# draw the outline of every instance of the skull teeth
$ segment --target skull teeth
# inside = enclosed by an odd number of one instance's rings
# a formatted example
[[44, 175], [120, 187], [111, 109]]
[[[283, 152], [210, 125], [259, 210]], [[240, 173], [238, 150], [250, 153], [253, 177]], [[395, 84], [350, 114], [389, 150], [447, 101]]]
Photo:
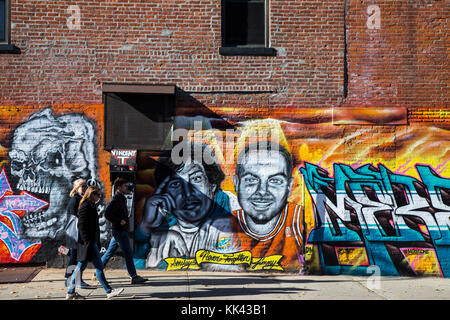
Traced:
[[50, 192], [50, 187], [46, 186], [38, 185], [36, 185], [32, 183], [23, 183], [19, 182], [16, 187], [19, 190], [23, 190], [34, 193], [42, 193], [49, 194]]
[[25, 216], [24, 215], [23, 221], [26, 226], [30, 226], [34, 225], [41, 224], [45, 223], [45, 213], [41, 212], [37, 212], [35, 213], [31, 213]]

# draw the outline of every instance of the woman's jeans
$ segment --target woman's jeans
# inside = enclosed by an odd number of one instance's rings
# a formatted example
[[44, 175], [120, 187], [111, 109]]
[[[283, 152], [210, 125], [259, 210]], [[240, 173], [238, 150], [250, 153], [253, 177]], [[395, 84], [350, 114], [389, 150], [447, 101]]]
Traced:
[[[70, 254], [69, 259], [65, 273], [65, 277], [68, 278], [70, 278], [77, 264], [77, 248], [70, 248]], [[82, 278], [82, 273], [80, 273], [80, 278], [81, 282], [83, 281]]]
[[[105, 277], [103, 270], [103, 264], [101, 259], [99, 250], [96, 243], [93, 246], [93, 251], [92, 262], [95, 268], [95, 272], [97, 280], [98, 280], [103, 288], [107, 292], [105, 293], [110, 293], [112, 290], [111, 286], [108, 283]], [[79, 273], [84, 271], [88, 264], [88, 260], [84, 261], [79, 261], [71, 277], [70, 286], [69, 284], [68, 293], [74, 293], [76, 285], [77, 278]]]
[[131, 278], [135, 277], [137, 274], [134, 263], [132, 255], [132, 251], [129, 238], [127, 231], [112, 230], [112, 237], [107, 250], [105, 254], [103, 255], [102, 260], [103, 265], [106, 266], [106, 265], [110, 259], [118, 249], [119, 245], [123, 252], [126, 263], [128, 273]]

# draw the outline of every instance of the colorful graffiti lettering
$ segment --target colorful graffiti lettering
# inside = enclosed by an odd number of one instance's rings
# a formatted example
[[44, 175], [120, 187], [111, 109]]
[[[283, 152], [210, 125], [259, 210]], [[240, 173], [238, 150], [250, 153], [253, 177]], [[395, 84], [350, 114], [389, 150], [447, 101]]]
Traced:
[[178, 258], [167, 258], [163, 260], [167, 264], [166, 269], [169, 270], [201, 270], [203, 264], [209, 264], [238, 266], [242, 265], [246, 270], [251, 271], [278, 270], [283, 271], [279, 261], [282, 259], [283, 255], [276, 255], [259, 258], [253, 257], [251, 251], [243, 251], [232, 253], [219, 253], [207, 250], [200, 250], [195, 253], [195, 258], [190, 259]]
[[42, 209], [48, 206], [48, 202], [42, 200], [24, 191], [18, 195], [14, 195], [3, 167], [0, 176], [0, 240], [2, 244], [0, 247], [1, 252], [0, 259], [2, 263], [18, 262], [22, 263], [27, 262], [32, 258], [34, 254], [41, 246], [41, 241], [31, 241], [26, 239], [22, 239], [22, 227], [20, 218], [27, 213]]
[[[355, 169], [349, 165], [341, 164], [334, 164], [334, 178], [330, 177], [328, 172], [316, 165], [306, 163], [301, 170], [313, 202], [316, 225], [311, 231], [307, 240], [309, 244], [315, 244], [319, 251], [321, 266], [324, 273], [333, 274], [348, 272], [366, 274], [367, 264], [380, 266], [382, 275], [416, 274], [427, 269], [446, 277], [450, 277], [450, 229], [450, 179], [440, 177], [430, 166], [417, 164], [416, 169], [421, 180], [392, 172], [380, 163], [377, 168], [370, 164], [361, 166]], [[353, 259], [345, 258], [342, 262], [342, 249], [346, 243], [349, 247], [356, 246], [359, 252], [366, 251], [367, 259], [355, 263]], [[423, 247], [417, 250], [417, 244]], [[347, 266], [353, 260], [354, 265]], [[428, 268], [423, 266], [428, 262]]]

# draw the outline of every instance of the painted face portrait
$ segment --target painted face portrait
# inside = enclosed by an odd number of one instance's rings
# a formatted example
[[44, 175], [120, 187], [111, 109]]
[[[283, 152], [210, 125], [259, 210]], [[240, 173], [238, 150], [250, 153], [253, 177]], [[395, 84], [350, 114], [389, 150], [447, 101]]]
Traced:
[[197, 162], [189, 160], [185, 164], [179, 171], [173, 174], [163, 190], [170, 194], [174, 200], [175, 204], [175, 208], [173, 210], [173, 214], [179, 219], [187, 222], [194, 223], [201, 221], [207, 216], [211, 207], [216, 186], [212, 184], [210, 184], [203, 166]]
[[289, 194], [292, 180], [288, 173], [288, 165], [286, 159], [282, 156], [280, 152], [271, 150], [252, 150], [243, 157], [239, 174], [234, 179], [238, 200], [247, 217], [257, 224], [265, 224], [279, 214], [285, 205]]

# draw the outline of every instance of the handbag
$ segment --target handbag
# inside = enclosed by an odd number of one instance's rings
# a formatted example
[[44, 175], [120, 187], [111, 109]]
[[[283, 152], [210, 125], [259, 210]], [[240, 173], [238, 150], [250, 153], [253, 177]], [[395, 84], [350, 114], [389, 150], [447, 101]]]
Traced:
[[70, 248], [72, 248], [77, 247], [78, 243], [78, 226], [77, 228], [78, 219], [75, 215], [70, 215], [69, 220], [66, 225], [65, 231], [66, 235], [66, 245]]

